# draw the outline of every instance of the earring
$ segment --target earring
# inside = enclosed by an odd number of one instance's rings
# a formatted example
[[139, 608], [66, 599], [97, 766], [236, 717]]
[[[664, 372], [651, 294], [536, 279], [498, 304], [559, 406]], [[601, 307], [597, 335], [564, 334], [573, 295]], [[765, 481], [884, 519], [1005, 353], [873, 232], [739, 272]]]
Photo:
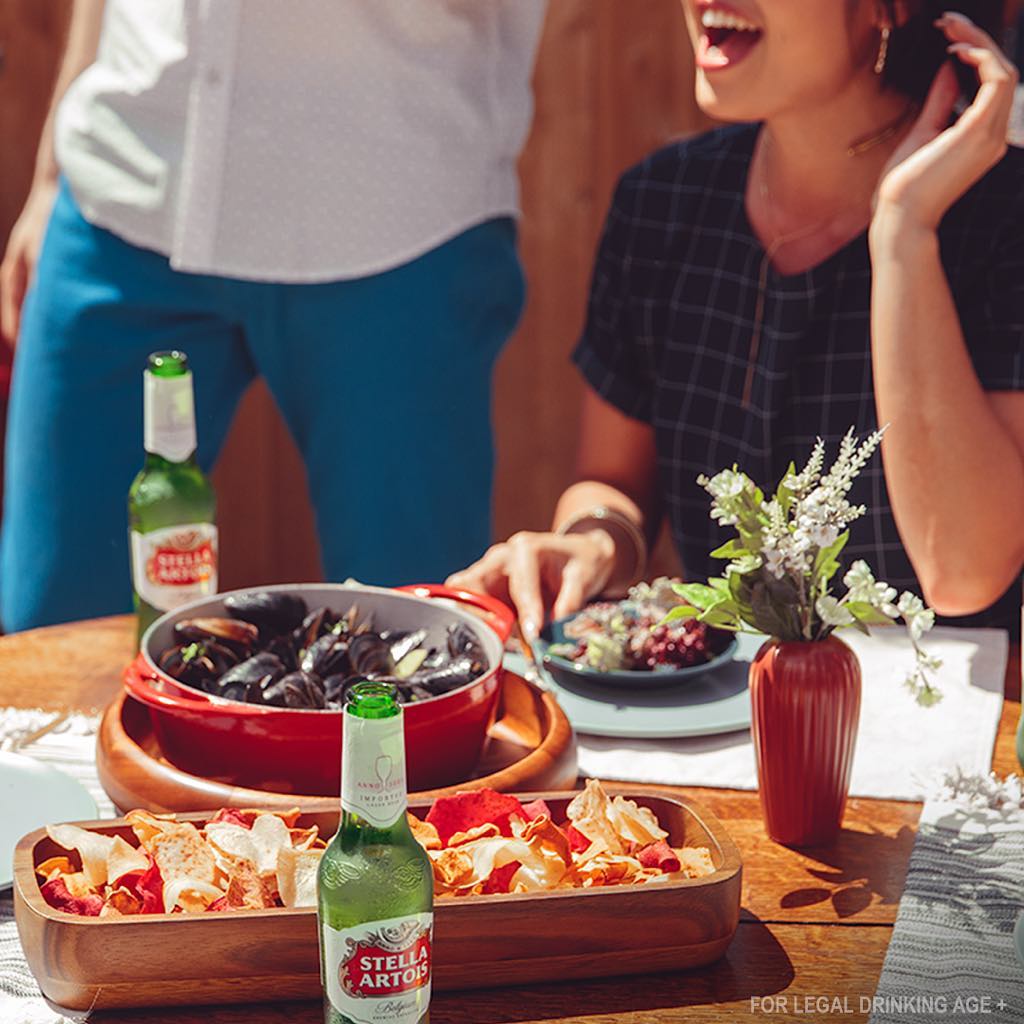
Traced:
[[879, 51], [874, 67], [875, 74], [881, 75], [885, 68], [887, 59], [891, 29], [889, 26], [884, 26], [881, 30], [881, 37]]

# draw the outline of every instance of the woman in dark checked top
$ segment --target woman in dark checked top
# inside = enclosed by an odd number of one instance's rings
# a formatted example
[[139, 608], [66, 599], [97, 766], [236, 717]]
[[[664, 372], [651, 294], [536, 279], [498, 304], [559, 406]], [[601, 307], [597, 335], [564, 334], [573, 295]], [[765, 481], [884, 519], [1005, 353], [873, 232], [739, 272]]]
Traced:
[[959, 1], [957, 14], [924, 0], [682, 0], [697, 59], [697, 98], [705, 112], [732, 125], [661, 150], [625, 174], [617, 188], [597, 258], [586, 326], [574, 358], [587, 381], [577, 482], [563, 494], [551, 533], [519, 533], [452, 580], [512, 599], [529, 634], [547, 614], [565, 615], [600, 593], [615, 593], [642, 571], [644, 544], [667, 514], [688, 577], [701, 578], [721, 566], [707, 556], [722, 540], [697, 477], [737, 464], [752, 477], [773, 487], [791, 460], [802, 465], [819, 435], [832, 453], [850, 426], [862, 435], [888, 423], [882, 458], [869, 463], [851, 497], [870, 511], [853, 529], [848, 554], [867, 558], [881, 580], [920, 592], [942, 617], [1010, 628], [1019, 617], [1024, 528], [1024, 152], [1005, 148], [1006, 130], [1017, 73], [989, 35], [999, 31], [1001, 4]]

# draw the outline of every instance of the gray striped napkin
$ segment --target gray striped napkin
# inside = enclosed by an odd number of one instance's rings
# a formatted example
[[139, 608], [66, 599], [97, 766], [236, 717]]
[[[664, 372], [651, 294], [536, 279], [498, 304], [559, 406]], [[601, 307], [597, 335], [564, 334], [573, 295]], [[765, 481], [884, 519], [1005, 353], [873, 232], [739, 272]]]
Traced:
[[900, 1024], [939, 1021], [949, 1024], [1024, 1024], [1024, 966], [1016, 955], [1013, 933], [1016, 920], [1024, 909], [1024, 805], [1020, 780], [951, 776], [942, 795], [925, 803], [893, 934], [873, 1006], [869, 1024]]

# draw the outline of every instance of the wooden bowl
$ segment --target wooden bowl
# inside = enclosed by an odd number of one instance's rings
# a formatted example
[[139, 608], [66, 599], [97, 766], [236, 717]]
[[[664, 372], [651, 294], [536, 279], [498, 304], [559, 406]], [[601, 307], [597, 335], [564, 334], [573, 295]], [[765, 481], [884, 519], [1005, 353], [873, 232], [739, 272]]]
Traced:
[[[102, 718], [97, 739], [97, 768], [101, 783], [115, 805], [123, 809], [142, 808], [155, 812], [262, 806], [279, 809], [333, 806], [336, 797], [298, 794], [280, 786], [257, 788], [237, 785], [231, 778], [204, 778], [181, 770], [163, 758], [148, 710], [123, 693], [109, 705]], [[504, 672], [498, 699], [497, 716], [475, 770], [464, 780], [446, 789], [425, 791], [431, 795], [473, 788], [492, 788], [504, 791], [535, 789], [572, 788], [577, 776], [575, 742], [571, 726], [552, 695], [544, 692], [513, 673]]]
[[[439, 899], [435, 902], [434, 987], [441, 991], [678, 970], [711, 963], [725, 953], [738, 925], [742, 868], [737, 848], [716, 818], [672, 788], [633, 795], [628, 788], [607, 788], [610, 795], [620, 793], [653, 810], [675, 845], [706, 846], [716, 870], [701, 880], [675, 876], [653, 884]], [[48, 906], [41, 894], [33, 866], [60, 851], [40, 829], [22, 839], [15, 852], [15, 912], [24, 953], [45, 997], [68, 1009], [254, 1002], [321, 997], [315, 908], [98, 918], [69, 915]], [[135, 842], [131, 829], [123, 821], [85, 822], [84, 827]], [[300, 818], [300, 826], [316, 825], [327, 835], [337, 828], [337, 810], [323, 811]], [[524, 794], [524, 802], [542, 796], [559, 817], [575, 792]], [[411, 810], [424, 816], [430, 802], [412, 801]], [[207, 815], [185, 815], [186, 820], [205, 822]]]

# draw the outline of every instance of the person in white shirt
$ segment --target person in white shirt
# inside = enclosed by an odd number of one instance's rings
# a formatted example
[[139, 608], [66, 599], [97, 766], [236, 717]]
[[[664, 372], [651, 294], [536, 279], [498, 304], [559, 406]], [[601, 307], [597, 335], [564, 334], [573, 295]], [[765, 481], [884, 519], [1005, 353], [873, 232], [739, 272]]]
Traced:
[[514, 239], [518, 200], [516, 160], [532, 118], [531, 74], [546, 0], [290, 0], [75, 0], [65, 57], [39, 151], [35, 181], [0, 268], [0, 327], [17, 346], [9, 417], [4, 525], [0, 547], [0, 620], [8, 631], [127, 609], [131, 596], [125, 503], [142, 439], [141, 371], [150, 350], [186, 350], [195, 375], [201, 465], [213, 464], [242, 393], [257, 374], [265, 378], [306, 461], [327, 578], [355, 577], [384, 584], [441, 579], [489, 544], [492, 447], [490, 396], [493, 362], [518, 321], [525, 292]]

